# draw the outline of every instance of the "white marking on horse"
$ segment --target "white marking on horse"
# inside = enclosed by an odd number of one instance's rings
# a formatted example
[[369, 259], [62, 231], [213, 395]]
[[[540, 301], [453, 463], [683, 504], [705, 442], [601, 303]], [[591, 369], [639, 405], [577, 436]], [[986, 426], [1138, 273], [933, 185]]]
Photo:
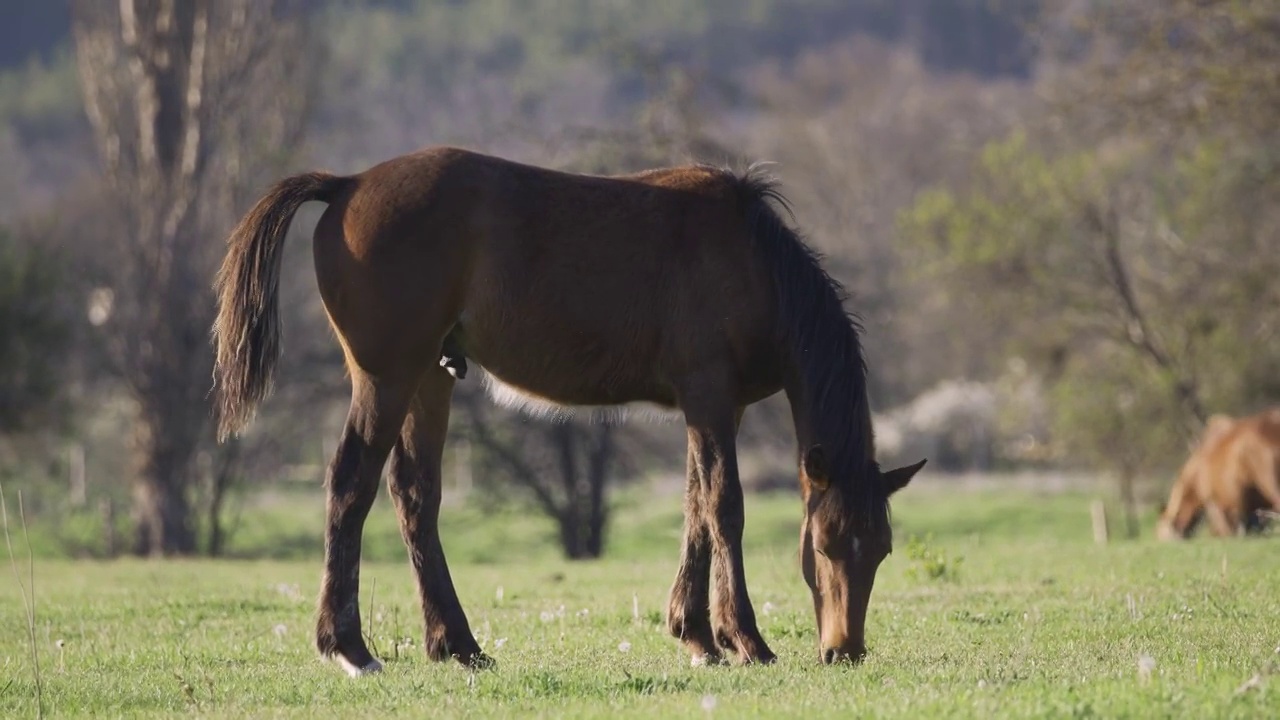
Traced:
[[336, 663], [352, 678], [357, 678], [382, 671], [383, 667], [382, 663], [376, 659], [374, 659], [363, 667], [357, 666], [341, 654], [332, 656]]
[[569, 406], [560, 404], [529, 391], [507, 383], [486, 371], [483, 376], [483, 384], [488, 395], [495, 404], [523, 413], [531, 417], [559, 422], [579, 419], [594, 423], [621, 424], [633, 418], [648, 422], [659, 423], [672, 422], [682, 417], [678, 411], [645, 403], [611, 406]]

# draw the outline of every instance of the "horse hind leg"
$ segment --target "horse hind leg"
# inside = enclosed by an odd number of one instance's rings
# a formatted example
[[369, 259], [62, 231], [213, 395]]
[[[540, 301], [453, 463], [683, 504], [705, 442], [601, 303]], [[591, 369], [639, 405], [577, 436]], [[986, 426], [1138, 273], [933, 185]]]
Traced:
[[711, 627], [710, 606], [711, 542], [705, 515], [705, 505], [696, 456], [690, 446], [688, 458], [684, 529], [680, 564], [671, 590], [668, 611], [668, 627], [672, 635], [682, 642], [691, 654], [691, 664], [695, 666], [721, 663], [722, 659]]
[[352, 677], [380, 670], [382, 665], [369, 651], [362, 636], [359, 609], [359, 576], [363, 526], [376, 495], [382, 469], [398, 434], [414, 390], [412, 382], [399, 383], [373, 378], [351, 363], [352, 401], [340, 443], [326, 475], [327, 515], [324, 571], [318, 607], [316, 646], [323, 657], [334, 660]]
[[388, 484], [399, 518], [400, 528], [417, 580], [418, 592], [425, 623], [425, 650], [430, 659], [441, 661], [453, 657], [467, 667], [488, 667], [492, 662], [481, 650], [470, 629], [450, 576], [440, 538], [438, 524], [441, 495], [441, 463], [449, 419], [450, 401], [454, 379], [440, 368], [430, 368], [423, 378], [393, 452]]

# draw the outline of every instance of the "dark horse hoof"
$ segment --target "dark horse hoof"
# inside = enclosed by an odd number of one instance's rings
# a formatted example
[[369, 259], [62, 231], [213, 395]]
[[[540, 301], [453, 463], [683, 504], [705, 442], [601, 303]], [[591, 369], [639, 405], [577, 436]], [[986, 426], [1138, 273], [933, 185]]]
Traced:
[[457, 656], [458, 661], [466, 668], [473, 671], [488, 670], [496, 667], [496, 662], [489, 656], [483, 652], [478, 652], [468, 657], [461, 656]]

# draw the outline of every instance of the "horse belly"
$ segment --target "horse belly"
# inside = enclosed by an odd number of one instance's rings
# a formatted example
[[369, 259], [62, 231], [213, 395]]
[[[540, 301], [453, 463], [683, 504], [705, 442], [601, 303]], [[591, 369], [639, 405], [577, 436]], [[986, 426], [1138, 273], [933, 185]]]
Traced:
[[598, 329], [537, 328], [522, 322], [492, 323], [468, 311], [462, 319], [464, 349], [468, 357], [485, 370], [483, 382], [490, 397], [495, 403], [537, 416], [566, 417], [579, 414], [576, 408], [590, 408], [595, 416], [600, 408], [626, 408], [620, 414], [663, 415], [675, 405], [674, 392], [661, 380], [660, 365], [650, 343]]
[[545, 397], [532, 390], [511, 384], [486, 369], [483, 378], [486, 393], [495, 404], [535, 417], [559, 420], [574, 419], [586, 419], [595, 421], [619, 422], [632, 418], [661, 422], [678, 419], [679, 414], [671, 404], [650, 400], [631, 401], [619, 403], [571, 403]]

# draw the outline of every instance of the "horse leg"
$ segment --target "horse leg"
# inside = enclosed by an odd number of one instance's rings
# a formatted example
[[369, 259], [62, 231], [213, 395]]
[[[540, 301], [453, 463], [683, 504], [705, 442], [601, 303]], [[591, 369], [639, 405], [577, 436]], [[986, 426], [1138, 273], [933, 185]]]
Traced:
[[[696, 666], [721, 663], [722, 657], [712, 632], [710, 610], [710, 584], [712, 550], [697, 460], [690, 443], [688, 451], [683, 540], [680, 563], [671, 592], [668, 613], [668, 628], [673, 635], [684, 643], [691, 653], [691, 665]], [[744, 408], [739, 408], [735, 417], [735, 432], [740, 425]]]
[[369, 651], [362, 637], [358, 598], [361, 546], [364, 521], [376, 496], [381, 472], [402, 423], [413, 389], [412, 383], [392, 383], [371, 377], [353, 365], [351, 372], [353, 393], [351, 407], [341, 439], [327, 475], [327, 520], [325, 544], [325, 562], [316, 633], [317, 648], [324, 657], [334, 659], [352, 676], [379, 671], [382, 665]]
[[727, 404], [716, 408], [714, 403], [706, 408], [686, 405], [685, 409], [691, 464], [696, 472], [702, 500], [701, 512], [710, 542], [711, 570], [714, 583], [710, 615], [714, 639], [719, 647], [737, 653], [741, 661], [768, 663], [776, 659], [759, 632], [746, 585], [742, 547], [744, 520], [743, 494], [737, 469], [735, 408]]
[[1255, 469], [1256, 489], [1272, 512], [1280, 512], [1280, 455], [1275, 455], [1268, 453]]
[[671, 591], [668, 612], [668, 628], [674, 636], [682, 641], [691, 654], [691, 665], [719, 664], [721, 657], [712, 631], [710, 613], [710, 581], [712, 554], [710, 531], [706, 521], [704, 499], [697, 459], [691, 442], [688, 451], [683, 542], [679, 568]]
[[393, 452], [388, 484], [398, 515], [401, 532], [417, 579], [419, 599], [424, 616], [426, 653], [433, 660], [442, 661], [452, 657], [468, 667], [483, 667], [490, 663], [473, 636], [452, 582], [439, 535], [438, 523], [441, 498], [441, 462], [449, 419], [450, 401], [454, 380], [444, 369], [430, 368], [422, 380]]
[[1219, 537], [1231, 537], [1237, 533], [1237, 525], [1232, 514], [1215, 502], [1211, 500], [1205, 502], [1205, 516], [1209, 521], [1212, 535]]

